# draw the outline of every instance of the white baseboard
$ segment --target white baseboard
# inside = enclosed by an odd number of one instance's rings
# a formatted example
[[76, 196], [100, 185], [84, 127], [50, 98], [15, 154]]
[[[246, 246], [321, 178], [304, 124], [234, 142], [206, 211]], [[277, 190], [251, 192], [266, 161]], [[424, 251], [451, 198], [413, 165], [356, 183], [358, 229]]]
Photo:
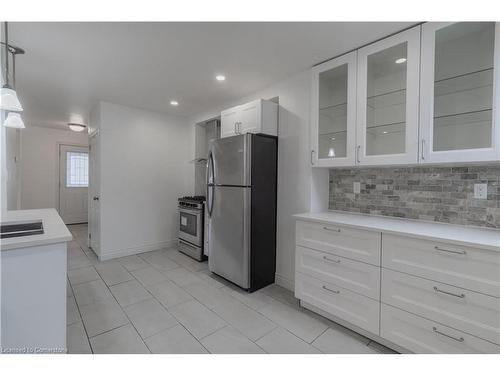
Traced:
[[275, 283], [280, 286], [293, 292], [294, 290], [294, 280], [283, 276], [276, 273], [275, 276]]
[[101, 256], [100, 254], [99, 260], [103, 261], [121, 257], [143, 253], [162, 249], [174, 246], [178, 243], [177, 239], [170, 240], [151, 244], [150, 244], [129, 248], [117, 250], [105, 251], [101, 251]]

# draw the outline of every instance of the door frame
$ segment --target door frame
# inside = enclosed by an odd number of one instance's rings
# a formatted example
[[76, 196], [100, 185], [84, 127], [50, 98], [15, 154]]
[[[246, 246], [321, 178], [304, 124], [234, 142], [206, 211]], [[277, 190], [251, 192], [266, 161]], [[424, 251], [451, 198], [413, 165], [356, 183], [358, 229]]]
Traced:
[[[75, 143], [71, 143], [62, 141], [58, 141], [56, 144], [56, 156], [57, 160], [56, 167], [57, 168], [56, 173], [56, 201], [58, 214], [60, 215], [60, 191], [61, 187], [60, 184], [61, 178], [60, 174], [61, 168], [61, 146], [77, 147], [81, 147], [89, 149], [89, 145]], [[88, 216], [87, 221], [88, 223]]]
[[[97, 224], [98, 229], [97, 234], [93, 231], [93, 227], [91, 225], [91, 204], [92, 206], [91, 191], [90, 191], [92, 180], [92, 174], [91, 170], [92, 166], [91, 162], [92, 160], [91, 155], [92, 149], [96, 150], [91, 147], [91, 141], [100, 137], [100, 129], [96, 129], [89, 133], [88, 139], [89, 155], [89, 174], [88, 207], [88, 228], [87, 245], [100, 259], [100, 242], [101, 238], [100, 229], [100, 207], [99, 210], [99, 218]], [[98, 150], [99, 161], [100, 163], [100, 149], [98, 146]], [[100, 198], [101, 193], [100, 188], [98, 193]], [[100, 166], [98, 171], [100, 176]], [[100, 182], [100, 177], [99, 178], [99, 184]]]

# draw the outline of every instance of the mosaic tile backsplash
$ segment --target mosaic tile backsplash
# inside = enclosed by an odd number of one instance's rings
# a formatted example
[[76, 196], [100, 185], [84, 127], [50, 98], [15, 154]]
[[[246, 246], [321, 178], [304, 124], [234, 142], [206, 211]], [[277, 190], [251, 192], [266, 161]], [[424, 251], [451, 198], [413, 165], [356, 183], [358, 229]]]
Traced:
[[[329, 195], [329, 209], [337, 210], [450, 223], [496, 228], [500, 229], [500, 164], [495, 166], [465, 167], [423, 167], [344, 169], [331, 169], [329, 173], [330, 186]], [[474, 187], [475, 183], [487, 183], [487, 199], [474, 199]], [[361, 182], [361, 194], [353, 194], [353, 182]]]

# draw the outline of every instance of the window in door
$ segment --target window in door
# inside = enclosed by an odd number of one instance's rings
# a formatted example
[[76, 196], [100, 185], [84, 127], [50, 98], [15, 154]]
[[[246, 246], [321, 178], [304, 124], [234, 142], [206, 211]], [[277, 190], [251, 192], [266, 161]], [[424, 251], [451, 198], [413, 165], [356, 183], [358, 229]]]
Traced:
[[66, 187], [88, 187], [89, 164], [88, 159], [88, 153], [78, 152], [66, 152]]

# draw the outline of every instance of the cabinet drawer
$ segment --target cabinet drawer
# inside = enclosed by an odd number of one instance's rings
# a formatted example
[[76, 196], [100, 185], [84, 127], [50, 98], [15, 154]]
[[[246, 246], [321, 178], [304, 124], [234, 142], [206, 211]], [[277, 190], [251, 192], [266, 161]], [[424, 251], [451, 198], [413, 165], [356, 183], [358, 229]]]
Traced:
[[380, 302], [374, 300], [340, 287], [331, 283], [327, 283], [303, 274], [296, 272], [295, 293], [296, 297], [325, 311], [375, 334], [379, 335], [379, 308]]
[[382, 263], [383, 267], [434, 280], [494, 296], [500, 297], [500, 251], [494, 251], [475, 248], [468, 246], [453, 245], [427, 240], [416, 239], [402, 236], [382, 234]]
[[382, 301], [385, 303], [474, 335], [500, 345], [500, 299], [467, 290], [389, 270], [382, 269]]
[[380, 265], [380, 246], [381, 233], [330, 224], [315, 223], [302, 221], [297, 221], [296, 228], [296, 244], [302, 246], [331, 253], [340, 256], [364, 262], [375, 265]]
[[329, 254], [324, 252], [296, 246], [296, 271], [313, 277], [342, 287], [374, 299], [379, 301], [380, 295], [380, 268], [372, 265]]
[[432, 321], [390, 306], [381, 303], [381, 315], [380, 336], [398, 345], [416, 353], [443, 353], [454, 354], [477, 353], [500, 353], [500, 346], [453, 329], [443, 326]]

